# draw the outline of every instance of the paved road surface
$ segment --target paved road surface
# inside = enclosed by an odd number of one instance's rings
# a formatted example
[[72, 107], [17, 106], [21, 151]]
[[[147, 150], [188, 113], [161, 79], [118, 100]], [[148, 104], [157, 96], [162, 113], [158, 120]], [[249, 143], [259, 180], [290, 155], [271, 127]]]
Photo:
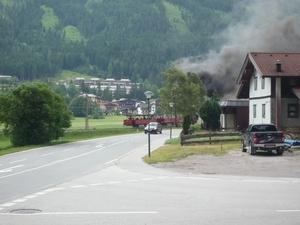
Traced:
[[[147, 145], [141, 145], [132, 147], [132, 152], [116, 159], [113, 157], [105, 160], [115, 160], [105, 166], [101, 166], [96, 170], [64, 181], [57, 185], [30, 193], [11, 198], [7, 202], [2, 202], [0, 214], [1, 225], [13, 225], [18, 224], [27, 225], [42, 224], [60, 225], [73, 224], [77, 225], [88, 224], [173, 224], [299, 224], [300, 218], [300, 198], [298, 194], [300, 186], [300, 178], [271, 178], [211, 175], [188, 175], [156, 168], [142, 162], [141, 157], [147, 154]], [[152, 139], [151, 145], [154, 149], [163, 144], [168, 135], [167, 133]], [[126, 148], [125, 144], [120, 144], [110, 149], [111, 152], [115, 148]], [[145, 136], [139, 136], [138, 140], [146, 141]], [[96, 156], [92, 153], [88, 155], [91, 160]], [[130, 134], [127, 138], [134, 138]]]

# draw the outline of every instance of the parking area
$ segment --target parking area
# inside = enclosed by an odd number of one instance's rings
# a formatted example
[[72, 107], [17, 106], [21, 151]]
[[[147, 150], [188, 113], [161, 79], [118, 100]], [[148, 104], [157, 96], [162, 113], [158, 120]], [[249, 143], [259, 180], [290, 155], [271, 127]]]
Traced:
[[238, 150], [230, 151], [230, 152], [226, 155], [221, 156], [207, 155], [201, 155], [193, 156], [171, 163], [161, 163], [154, 165], [156, 167], [183, 173], [188, 174], [212, 174], [227, 175], [250, 176], [273, 177], [289, 177], [300, 178], [300, 149], [292, 152], [286, 150], [281, 157], [274, 153], [258, 152], [255, 156]]

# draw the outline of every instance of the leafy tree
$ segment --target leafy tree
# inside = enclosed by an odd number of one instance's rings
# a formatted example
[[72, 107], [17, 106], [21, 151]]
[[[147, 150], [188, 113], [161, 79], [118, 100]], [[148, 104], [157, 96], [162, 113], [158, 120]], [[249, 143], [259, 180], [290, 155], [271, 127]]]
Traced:
[[75, 117], [86, 117], [86, 112], [88, 112], [88, 115], [94, 115], [94, 113], [99, 113], [99, 116], [101, 116], [100, 113], [100, 109], [98, 112], [97, 109], [99, 107], [96, 103], [90, 100], [90, 99], [83, 95], [82, 95], [75, 98], [70, 102], [69, 107]]
[[221, 111], [221, 107], [218, 102], [212, 99], [207, 99], [201, 106], [199, 112], [200, 117], [204, 122], [208, 124], [208, 129], [214, 131], [219, 130], [220, 126], [220, 119]]
[[71, 114], [64, 102], [64, 100], [62, 96], [56, 93], [45, 83], [29, 83], [27, 84], [22, 84], [16, 88], [12, 89], [6, 94], [0, 96], [0, 113], [1, 123], [4, 123], [4, 134], [10, 136], [12, 144], [15, 146], [20, 146], [42, 144], [55, 140], [64, 135], [64, 129], [71, 126]]
[[174, 103], [173, 111], [174, 110], [175, 117], [177, 117], [177, 114], [185, 115], [189, 114], [190, 115], [194, 115], [198, 112], [200, 105], [204, 98], [206, 91], [200, 78], [200, 77], [193, 73], [184, 74], [183, 72], [175, 68], [172, 68], [163, 73], [163, 76], [165, 80], [161, 89], [160, 90], [160, 95], [162, 100], [161, 102], [161, 106], [167, 113], [169, 110], [169, 101]]

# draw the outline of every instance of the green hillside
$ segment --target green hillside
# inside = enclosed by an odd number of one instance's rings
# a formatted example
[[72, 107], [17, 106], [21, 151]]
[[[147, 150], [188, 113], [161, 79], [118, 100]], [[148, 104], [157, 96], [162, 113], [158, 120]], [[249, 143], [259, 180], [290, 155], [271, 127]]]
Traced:
[[225, 0], [221, 2], [217, 0], [149, 0], [145, 1], [129, 0], [41, 0], [0, 0], [0, 22], [1, 26], [0, 35], [0, 74], [6, 74], [14, 76], [21, 80], [31, 80], [57, 77], [63, 71], [72, 71], [76, 73], [102, 78], [113, 78], [117, 79], [128, 78], [135, 82], [146, 81], [160, 87], [162, 79], [160, 73], [166, 70], [170, 63], [182, 57], [205, 54], [214, 44], [214, 37], [227, 26], [231, 18], [230, 13], [236, 0]]

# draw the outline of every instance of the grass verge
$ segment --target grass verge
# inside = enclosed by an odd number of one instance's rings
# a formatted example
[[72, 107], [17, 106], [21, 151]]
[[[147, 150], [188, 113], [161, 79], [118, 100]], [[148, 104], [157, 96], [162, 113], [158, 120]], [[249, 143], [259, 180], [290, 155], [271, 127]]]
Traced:
[[227, 153], [231, 150], [239, 150], [240, 145], [240, 141], [224, 142], [223, 141], [222, 145], [219, 143], [199, 145], [180, 146], [180, 138], [176, 138], [166, 142], [166, 145], [159, 148], [151, 153], [151, 157], [146, 156], [142, 159], [149, 164], [153, 164], [163, 162], [172, 162], [194, 155], [212, 154], [217, 155], [223, 155]]
[[72, 120], [72, 127], [66, 130], [65, 135], [58, 140], [53, 141], [47, 144], [41, 145], [35, 145], [19, 147], [14, 147], [11, 145], [9, 137], [5, 137], [2, 132], [0, 135], [0, 156], [3, 155], [14, 153], [41, 147], [56, 145], [66, 143], [74, 142], [78, 141], [91, 139], [111, 136], [135, 133], [144, 131], [142, 129], [138, 130], [136, 128], [128, 127], [124, 127], [123, 124], [124, 116], [108, 116], [104, 118], [106, 119], [90, 120], [88, 121], [89, 125], [89, 129], [85, 130], [85, 118], [77, 118], [74, 120]]

